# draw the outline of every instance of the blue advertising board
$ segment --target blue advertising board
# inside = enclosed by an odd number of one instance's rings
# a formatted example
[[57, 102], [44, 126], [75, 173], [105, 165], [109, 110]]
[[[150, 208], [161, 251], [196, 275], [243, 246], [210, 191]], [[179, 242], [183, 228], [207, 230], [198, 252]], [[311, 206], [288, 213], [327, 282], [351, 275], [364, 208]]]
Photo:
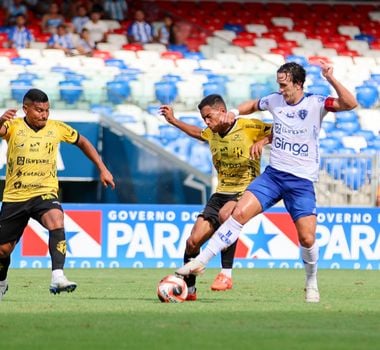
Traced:
[[[194, 222], [202, 207], [198, 205], [123, 205], [109, 204], [89, 205], [64, 204], [67, 245], [66, 268], [175, 268], [181, 266], [186, 240], [190, 233]], [[316, 237], [320, 248], [319, 267], [327, 269], [369, 269], [380, 270], [380, 208], [319, 208]], [[269, 211], [256, 217], [246, 224], [240, 236], [235, 256], [235, 268], [303, 268], [296, 231], [290, 217], [283, 208], [274, 208]], [[48, 232], [32, 219], [12, 256], [12, 268], [43, 268], [50, 267], [50, 259], [48, 253]], [[220, 267], [220, 259], [218, 256], [211, 260], [209, 267]]]

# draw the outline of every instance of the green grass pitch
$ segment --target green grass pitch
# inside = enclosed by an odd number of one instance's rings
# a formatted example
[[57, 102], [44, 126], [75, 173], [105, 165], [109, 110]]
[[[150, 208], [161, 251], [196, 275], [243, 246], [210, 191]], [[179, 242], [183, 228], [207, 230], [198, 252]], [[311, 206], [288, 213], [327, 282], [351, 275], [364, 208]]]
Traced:
[[164, 276], [175, 271], [167, 269], [66, 269], [66, 275], [79, 284], [77, 290], [71, 294], [51, 295], [48, 290], [50, 279], [50, 271], [46, 269], [11, 269], [9, 275], [9, 290], [0, 304], [0, 348], [5, 350], [20, 349], [58, 350], [63, 349], [111, 349], [190, 349], [194, 350], [211, 349], [258, 349], [325, 350], [378, 349], [380, 345], [380, 271], [336, 270], [319, 270], [320, 304], [305, 304], [303, 292], [304, 270], [237, 269], [233, 271], [234, 288], [226, 292], [212, 292], [209, 287], [218, 270], [209, 268], [198, 280], [198, 301], [178, 304], [166, 304], [159, 302], [156, 293], [157, 282]]

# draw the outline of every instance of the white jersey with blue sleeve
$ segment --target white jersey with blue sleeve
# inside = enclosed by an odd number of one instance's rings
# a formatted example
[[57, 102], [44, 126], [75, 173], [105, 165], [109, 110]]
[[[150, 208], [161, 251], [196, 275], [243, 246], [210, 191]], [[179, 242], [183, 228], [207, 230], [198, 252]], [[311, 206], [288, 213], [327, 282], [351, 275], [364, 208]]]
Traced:
[[305, 93], [301, 101], [294, 105], [289, 105], [280, 93], [274, 93], [260, 99], [258, 105], [260, 110], [268, 110], [273, 115], [273, 136], [270, 157], [270, 165], [274, 168], [314, 182], [318, 179], [319, 161], [319, 134], [322, 120], [328, 111], [326, 108], [326, 100], [331, 99], [324, 96]]

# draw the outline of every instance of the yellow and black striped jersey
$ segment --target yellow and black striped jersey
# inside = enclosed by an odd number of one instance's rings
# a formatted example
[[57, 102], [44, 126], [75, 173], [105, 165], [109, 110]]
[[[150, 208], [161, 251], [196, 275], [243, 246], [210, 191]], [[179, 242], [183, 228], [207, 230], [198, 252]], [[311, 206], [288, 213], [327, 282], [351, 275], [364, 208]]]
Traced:
[[271, 125], [263, 122], [257, 119], [252, 119], [238, 118], [229, 132], [225, 136], [220, 136], [219, 133], [214, 133], [208, 128], [204, 129], [201, 134], [202, 138], [208, 142], [212, 155], [213, 164], [217, 172], [218, 182], [216, 192], [229, 193], [236, 193], [244, 191], [248, 185], [260, 172], [260, 160], [250, 160], [250, 146], [271, 133]]
[[8, 146], [7, 157], [7, 165], [5, 186], [3, 197], [3, 202], [15, 202], [24, 201], [37, 196], [50, 194], [58, 196], [57, 159], [57, 153], [60, 142], [76, 143], [79, 136], [77, 131], [63, 122], [54, 120], [48, 120], [44, 128], [37, 131], [30, 128], [23, 118], [16, 118], [3, 124], [7, 129], [6, 133], [3, 137], [7, 142]]

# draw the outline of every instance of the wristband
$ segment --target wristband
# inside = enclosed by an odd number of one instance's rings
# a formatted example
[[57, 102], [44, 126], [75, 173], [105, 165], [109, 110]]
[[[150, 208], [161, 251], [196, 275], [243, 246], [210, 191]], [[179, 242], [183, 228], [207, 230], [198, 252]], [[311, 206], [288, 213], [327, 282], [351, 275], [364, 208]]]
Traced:
[[234, 114], [234, 115], [236, 119], [239, 115], [239, 110], [235, 108], [231, 109], [228, 111], [233, 114]]

